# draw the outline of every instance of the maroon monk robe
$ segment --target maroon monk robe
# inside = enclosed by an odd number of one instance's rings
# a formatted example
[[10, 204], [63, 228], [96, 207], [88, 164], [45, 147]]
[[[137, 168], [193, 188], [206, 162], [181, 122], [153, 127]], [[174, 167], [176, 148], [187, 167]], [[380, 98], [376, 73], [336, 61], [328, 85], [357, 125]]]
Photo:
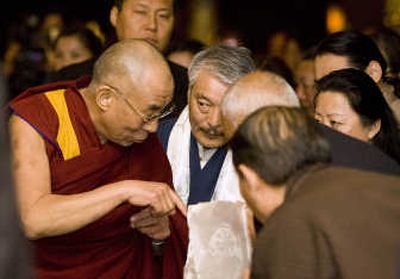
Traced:
[[[22, 118], [41, 134], [45, 141], [51, 174], [52, 194], [74, 194], [89, 191], [105, 184], [127, 179], [134, 179], [164, 182], [172, 186], [172, 176], [168, 160], [156, 136], [152, 133], [145, 142], [127, 147], [122, 147], [111, 143], [101, 144], [89, 116], [85, 103], [77, 89], [88, 84], [88, 80], [81, 80], [77, 82], [61, 82], [28, 90], [13, 100], [10, 106], [14, 113]], [[98, 278], [116, 279], [123, 278], [156, 278], [157, 269], [152, 252], [151, 239], [130, 227], [129, 218], [143, 208], [124, 203], [100, 219], [77, 231], [60, 236], [45, 238], [33, 241], [37, 275], [39, 279]], [[163, 278], [182, 278], [188, 243], [186, 219], [179, 212], [170, 218], [171, 235], [166, 243], [163, 260]], [[53, 103], [55, 99], [65, 104], [68, 109], [63, 111]], [[65, 124], [65, 114], [72, 125]], [[64, 137], [70, 138], [65, 145]]]

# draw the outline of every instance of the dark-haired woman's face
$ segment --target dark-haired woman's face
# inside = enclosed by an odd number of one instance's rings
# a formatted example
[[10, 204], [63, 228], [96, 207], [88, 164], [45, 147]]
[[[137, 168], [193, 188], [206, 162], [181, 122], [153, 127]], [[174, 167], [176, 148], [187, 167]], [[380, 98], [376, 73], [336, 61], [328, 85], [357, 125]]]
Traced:
[[55, 48], [54, 69], [57, 71], [69, 65], [79, 63], [87, 60], [93, 57], [93, 53], [89, 50], [79, 38], [80, 37], [72, 35], [70, 36], [65, 36], [60, 38], [57, 42]]
[[315, 101], [316, 108], [315, 109], [315, 119], [319, 122], [329, 127], [345, 134], [363, 141], [368, 141], [374, 137], [380, 129], [373, 126], [364, 126], [358, 113], [353, 110], [346, 96], [342, 93], [329, 91], [324, 91], [318, 95]]
[[344, 69], [348, 68], [352, 68], [352, 67], [348, 61], [348, 57], [327, 53], [329, 54], [326, 54], [318, 55], [315, 60], [315, 75], [317, 80], [323, 77], [336, 70]]

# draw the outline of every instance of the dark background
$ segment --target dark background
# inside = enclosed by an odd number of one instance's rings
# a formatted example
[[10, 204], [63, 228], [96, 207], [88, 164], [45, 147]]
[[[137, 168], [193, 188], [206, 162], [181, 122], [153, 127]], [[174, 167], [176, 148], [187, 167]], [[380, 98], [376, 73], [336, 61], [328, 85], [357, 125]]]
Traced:
[[[297, 39], [305, 49], [320, 40], [325, 35], [325, 17], [326, 9], [329, 3], [339, 3], [345, 10], [348, 15], [351, 28], [360, 30], [381, 24], [384, 13], [384, 0], [279, 0], [275, 1], [265, 0], [215, 0], [219, 20], [217, 29], [221, 33], [231, 29], [241, 33], [246, 45], [253, 49], [265, 48], [266, 38], [275, 31], [284, 30], [288, 32]], [[110, 4], [109, 0], [25, 0], [15, 2], [14, 7], [1, 9], [1, 24], [0, 41], [3, 47], [8, 36], [7, 29], [11, 22], [21, 20], [24, 14], [31, 12], [39, 14], [45, 14], [52, 11], [62, 11], [67, 21], [77, 19], [94, 19], [99, 22], [104, 32], [110, 32], [111, 28], [108, 22], [108, 17]], [[187, 12], [191, 0], [178, 0], [180, 5], [178, 23], [176, 31], [176, 38], [182, 38], [186, 35], [187, 29], [186, 21], [191, 15]]]

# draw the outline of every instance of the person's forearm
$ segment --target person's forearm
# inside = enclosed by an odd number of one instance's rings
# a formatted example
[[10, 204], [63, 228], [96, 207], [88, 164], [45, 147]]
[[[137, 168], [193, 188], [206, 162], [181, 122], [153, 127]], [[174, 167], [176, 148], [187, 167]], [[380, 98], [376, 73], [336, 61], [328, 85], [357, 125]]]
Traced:
[[62, 195], [48, 194], [39, 199], [26, 213], [23, 219], [26, 235], [32, 239], [61, 235], [75, 231], [93, 222], [102, 217], [128, 199], [129, 194], [123, 181], [101, 187], [89, 192], [71, 195]]

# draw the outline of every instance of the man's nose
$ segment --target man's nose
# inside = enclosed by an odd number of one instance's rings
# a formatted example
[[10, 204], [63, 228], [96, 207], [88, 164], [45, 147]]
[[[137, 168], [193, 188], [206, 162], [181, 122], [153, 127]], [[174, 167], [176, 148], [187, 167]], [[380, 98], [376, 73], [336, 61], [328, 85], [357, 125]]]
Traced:
[[210, 127], [216, 127], [214, 128], [221, 126], [221, 113], [219, 109], [215, 109], [211, 111], [208, 116], [207, 121]]
[[157, 17], [156, 13], [150, 13], [148, 14], [147, 23], [147, 29], [149, 30], [156, 31], [157, 29], [157, 23], [158, 25]]
[[331, 128], [332, 128], [330, 123], [329, 119], [328, 119], [324, 117], [324, 118], [321, 119], [320, 122], [322, 124]]

